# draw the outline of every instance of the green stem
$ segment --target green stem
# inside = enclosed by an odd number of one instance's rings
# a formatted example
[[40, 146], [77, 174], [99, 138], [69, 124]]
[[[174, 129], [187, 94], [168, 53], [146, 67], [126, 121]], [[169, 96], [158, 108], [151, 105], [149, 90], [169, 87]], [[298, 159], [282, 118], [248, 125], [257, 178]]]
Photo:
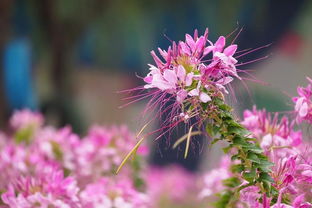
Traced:
[[[220, 98], [214, 101], [213, 105], [218, 107], [217, 112], [219, 113], [213, 114], [209, 117], [209, 121], [206, 127], [207, 133], [212, 137], [218, 136], [217, 140], [223, 140], [228, 142], [229, 146], [225, 148], [225, 152], [232, 153], [231, 160], [237, 160], [241, 163], [232, 166], [232, 171], [235, 179], [234, 181], [241, 180], [240, 184], [235, 183], [234, 185], [228, 181], [227, 181], [226, 185], [228, 189], [225, 192], [228, 198], [229, 193], [234, 194], [228, 200], [222, 199], [222, 195], [216, 206], [221, 208], [234, 207], [239, 197], [239, 192], [245, 188], [254, 185], [259, 187], [261, 194], [265, 194], [268, 196], [276, 195], [276, 190], [272, 187], [273, 180], [270, 175], [270, 167], [273, 165], [263, 153], [263, 151], [255, 139], [249, 138], [250, 132], [239, 123], [233, 116], [231, 107], [225, 104]], [[248, 183], [244, 185], [240, 185], [244, 179]]]

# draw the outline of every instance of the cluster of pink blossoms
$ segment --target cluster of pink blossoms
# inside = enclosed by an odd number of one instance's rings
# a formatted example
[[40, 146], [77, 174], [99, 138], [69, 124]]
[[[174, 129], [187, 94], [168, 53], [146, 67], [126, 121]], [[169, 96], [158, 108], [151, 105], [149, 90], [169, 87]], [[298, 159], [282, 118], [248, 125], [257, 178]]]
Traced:
[[[278, 114], [271, 115], [264, 110], [258, 110], [255, 108], [251, 111], [247, 109], [244, 113], [244, 119], [241, 123], [252, 133], [251, 137], [257, 139], [265, 154], [273, 164], [271, 175], [274, 181], [272, 184], [279, 193], [277, 201], [273, 202], [271, 198], [261, 195], [257, 186], [251, 186], [241, 191], [239, 201], [237, 207], [263, 208], [312, 208], [312, 161], [311, 157], [312, 145], [302, 140], [302, 131], [294, 131], [294, 123], [289, 122], [288, 118], [284, 116], [280, 120]], [[205, 180], [207, 181], [203, 190], [203, 196], [208, 197], [226, 188], [223, 184], [223, 180], [232, 176], [230, 169], [231, 164], [224, 163], [224, 159], [219, 168], [213, 170], [208, 173]], [[236, 163], [232, 161], [232, 166]], [[262, 203], [258, 202], [261, 198]], [[219, 174], [214, 173], [217, 171]]]
[[[240, 78], [237, 74], [236, 65], [237, 61], [233, 56], [237, 49], [237, 45], [232, 44], [225, 48], [226, 39], [222, 36], [214, 43], [208, 40], [208, 29], [206, 29], [204, 35], [199, 37], [196, 29], [193, 37], [186, 33], [185, 42], [181, 41], [177, 43], [173, 42], [167, 51], [163, 50], [159, 48], [158, 50], [164, 61], [159, 58], [153, 50], [151, 53], [157, 66], [150, 65], [150, 71], [144, 79], [146, 83], [145, 88], [155, 88], [172, 95], [176, 96], [176, 100], [180, 103], [186, 102], [190, 102], [195, 100], [204, 103], [211, 101], [211, 96], [215, 96], [215, 93], [224, 92], [228, 92], [224, 86], [230, 83], [234, 77]], [[212, 58], [210, 59], [206, 58], [211, 54]]]
[[[197, 196], [200, 190], [195, 177], [180, 168], [172, 167], [165, 169], [147, 166], [145, 161], [138, 157], [134, 163], [127, 164], [119, 174], [115, 176], [115, 171], [126, 154], [132, 149], [136, 142], [135, 136], [124, 126], [105, 127], [97, 125], [92, 126], [85, 137], [80, 137], [72, 132], [70, 127], [56, 128], [44, 125], [44, 119], [42, 115], [28, 110], [14, 112], [10, 122], [11, 129], [7, 132], [0, 132], [0, 208], [31, 208], [35, 207], [46, 208], [95, 208], [99, 207], [108, 208], [149, 208], [190, 206], [195, 204], [199, 207], [204, 207]], [[138, 156], [143, 157], [149, 152], [147, 146], [143, 145], [137, 151]], [[188, 193], [192, 189], [192, 194]]]
[[297, 118], [296, 119], [298, 123], [300, 123], [304, 120], [310, 123], [312, 123], [312, 81], [311, 79], [307, 77], [307, 78], [309, 82], [308, 86], [304, 88], [305, 87], [298, 87], [297, 90], [299, 96], [298, 97], [294, 97], [293, 100], [295, 104], [295, 110], [297, 114]]
[[[148, 196], [134, 186], [134, 171], [129, 164], [121, 174], [114, 177], [114, 172], [124, 156], [133, 146], [136, 142], [135, 137], [124, 126], [107, 128], [95, 125], [83, 139], [71, 131], [70, 126], [59, 129], [43, 125], [44, 120], [42, 115], [28, 110], [15, 112], [10, 121], [12, 131], [0, 133], [0, 193], [1, 197], [0, 207], [25, 208], [39, 207], [44, 208], [53, 207], [57, 208], [102, 207], [113, 208], [111, 207], [125, 208], [138, 207], [143, 208], [148, 207]], [[138, 151], [139, 155], [145, 154], [147, 150], [144, 144]]]

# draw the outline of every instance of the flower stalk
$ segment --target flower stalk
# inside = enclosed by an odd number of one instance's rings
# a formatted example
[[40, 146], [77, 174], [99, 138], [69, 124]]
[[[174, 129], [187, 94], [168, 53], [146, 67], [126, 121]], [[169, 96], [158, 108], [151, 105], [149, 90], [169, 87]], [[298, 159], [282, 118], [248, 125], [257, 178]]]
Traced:
[[232, 108], [224, 103], [222, 99], [216, 98], [218, 99], [213, 100], [213, 104], [216, 108], [216, 113], [212, 114], [210, 118], [208, 118], [206, 126], [206, 131], [211, 138], [213, 138], [212, 144], [220, 140], [228, 142], [228, 147], [224, 148], [224, 153], [230, 153], [232, 161], [236, 162], [232, 165], [231, 170], [234, 176], [224, 181], [224, 185], [228, 188], [220, 196], [220, 200], [216, 203], [216, 207], [234, 207], [235, 203], [239, 198], [240, 191], [250, 186], [257, 186], [262, 194], [264, 194], [268, 197], [277, 197], [277, 190], [272, 186], [273, 180], [270, 175], [271, 169], [269, 168], [275, 164], [270, 162], [260, 146], [256, 141], [256, 139], [250, 137], [251, 133], [238, 122], [234, 117], [232, 113]]

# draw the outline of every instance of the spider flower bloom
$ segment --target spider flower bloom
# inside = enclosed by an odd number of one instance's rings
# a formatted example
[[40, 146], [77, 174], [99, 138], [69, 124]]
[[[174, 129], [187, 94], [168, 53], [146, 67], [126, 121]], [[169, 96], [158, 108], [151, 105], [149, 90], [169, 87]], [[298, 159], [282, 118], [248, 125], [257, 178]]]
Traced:
[[[188, 123], [193, 117], [197, 121], [194, 127], [200, 129], [204, 121], [211, 118], [211, 114], [216, 113], [217, 106], [213, 103], [217, 100], [224, 100], [224, 94], [229, 94], [229, 90], [233, 91], [230, 85], [235, 78], [242, 80], [238, 73], [242, 71], [237, 68], [237, 67], [247, 63], [238, 64], [238, 60], [234, 57], [240, 57], [264, 47], [257, 48], [253, 50], [237, 52], [237, 45], [233, 44], [226, 45], [226, 37], [220, 36], [215, 43], [208, 39], [208, 29], [206, 29], [204, 34], [199, 36], [196, 29], [193, 36], [186, 34], [184, 41], [174, 42], [165, 50], [158, 48], [159, 57], [154, 50], [150, 52], [156, 64], [149, 64], [149, 73], [143, 78], [145, 86], [123, 91], [126, 92], [138, 92], [138, 94], [124, 99], [129, 100], [134, 99], [123, 106], [143, 99], [149, 97], [151, 98], [146, 108], [143, 113], [149, 112], [157, 107], [157, 115], [153, 119], [161, 118], [163, 120], [161, 128], [152, 133], [161, 131], [165, 134], [182, 122]], [[147, 89], [149, 92], [140, 93]]]
[[[76, 151], [76, 157], [77, 169], [75, 173], [82, 179], [90, 182], [98, 179], [105, 174], [106, 176], [112, 174], [113, 172], [120, 163], [125, 155], [125, 153], [129, 152], [134, 145], [136, 141], [134, 135], [130, 132], [126, 126], [120, 126], [122, 127], [115, 126], [108, 128], [101, 126], [95, 126], [91, 127], [86, 137], [82, 139], [82, 140]], [[138, 155], [144, 155], [148, 151], [146, 146], [142, 145], [138, 150]], [[129, 169], [127, 172], [132, 168], [128, 167]]]
[[274, 154], [280, 158], [287, 155], [291, 155], [296, 154], [291, 147], [298, 147], [302, 142], [302, 131], [294, 131], [293, 127], [295, 123], [290, 123], [287, 117], [282, 117], [279, 121], [277, 113], [272, 116], [264, 110], [257, 110], [255, 106], [252, 111], [248, 110], [244, 111], [244, 119], [242, 123], [253, 135], [253, 136], [257, 138], [261, 146], [265, 151], [268, 156], [274, 150]]
[[36, 112], [33, 112], [27, 109], [23, 109], [25, 110], [22, 110], [14, 112], [14, 113], [10, 120], [10, 125], [15, 129], [22, 129], [31, 127], [32, 128], [38, 128], [42, 126], [44, 121], [43, 117], [40, 113]]
[[29, 144], [33, 138], [34, 135], [39, 128], [43, 125], [44, 121], [43, 117], [40, 113], [36, 112], [33, 112], [27, 109], [23, 109], [25, 110], [15, 111], [14, 113], [10, 120], [10, 125], [15, 131], [15, 133], [14, 138], [16, 142], [21, 143], [21, 142]]
[[[199, 37], [196, 29], [193, 37], [186, 33], [185, 41], [179, 41], [176, 45], [175, 41], [166, 51], [159, 48], [159, 52], [165, 61], [163, 62], [153, 50], [151, 53], [157, 66], [150, 65], [150, 71], [144, 79], [146, 83], [145, 88], [153, 88], [172, 95], [175, 96], [178, 103], [190, 103], [195, 102], [206, 103], [211, 101], [211, 96], [216, 96], [220, 91], [225, 89], [224, 86], [228, 84], [233, 80], [233, 76], [239, 78], [235, 65], [237, 61], [233, 56], [236, 51], [237, 47], [236, 45], [230, 45], [225, 48], [225, 37], [221, 36], [214, 44], [208, 40], [208, 29], [206, 29], [204, 35]], [[208, 54], [212, 54], [212, 60], [203, 60]]]
[[[152, 167], [148, 170], [146, 177], [147, 192], [150, 197], [151, 203], [153, 208], [164, 207], [172, 207], [174, 203], [178, 207], [182, 205], [190, 204], [190, 202], [194, 202], [197, 197], [194, 193], [197, 193], [197, 189], [195, 181], [195, 175], [188, 172], [180, 167], [176, 166], [171, 166], [166, 168]], [[178, 191], [171, 191], [173, 190], [180, 190]]]
[[306, 88], [302, 87], [298, 87], [297, 90], [299, 96], [298, 97], [294, 97], [293, 100], [295, 104], [295, 111], [297, 115], [296, 118], [297, 123], [299, 123], [299, 124], [304, 120], [310, 123], [312, 123], [312, 99], [311, 101], [312, 95], [312, 81], [308, 76], [307, 78], [309, 82], [309, 83]]
[[103, 177], [95, 183], [91, 183], [87, 185], [85, 189], [81, 191], [80, 196], [81, 201], [83, 205], [83, 207], [90, 208], [104, 207], [107, 208], [145, 208], [150, 207], [148, 204], [148, 196], [145, 194], [137, 191], [133, 186], [132, 182], [127, 178], [119, 178], [117, 182], [112, 178]]
[[77, 194], [79, 190], [76, 185], [76, 181], [71, 177], [64, 178], [62, 171], [48, 167], [42, 167], [42, 171], [41, 169], [35, 177], [27, 176], [29, 177], [20, 177], [16, 182], [12, 184], [8, 191], [2, 195], [2, 201], [7, 205], [11, 207], [21, 208], [44, 207], [54, 207], [73, 208], [77, 208], [81, 207], [80, 204], [79, 199]]
[[225, 187], [223, 183], [223, 179], [224, 180], [231, 177], [232, 173], [230, 172], [230, 168], [231, 162], [230, 157], [226, 156], [223, 156], [223, 157], [218, 168], [215, 168], [208, 172], [204, 174], [203, 179], [203, 188], [199, 195], [199, 198], [204, 198], [212, 196], [216, 193], [217, 193], [225, 189]]

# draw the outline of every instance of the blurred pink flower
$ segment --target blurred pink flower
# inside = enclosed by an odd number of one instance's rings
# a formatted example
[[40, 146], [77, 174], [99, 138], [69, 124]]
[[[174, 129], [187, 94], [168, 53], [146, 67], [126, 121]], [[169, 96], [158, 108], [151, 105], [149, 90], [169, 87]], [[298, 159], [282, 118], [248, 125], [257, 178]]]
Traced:
[[184, 201], [190, 200], [192, 191], [194, 193], [196, 189], [195, 176], [180, 167], [176, 166], [172, 166], [164, 168], [157, 167], [153, 167], [149, 168], [146, 178], [147, 194], [149, 195], [152, 205], [157, 208], [163, 200], [171, 201], [171, 203], [176, 204], [180, 204]]
[[[296, 150], [290, 147], [299, 147], [302, 142], [302, 131], [294, 131], [294, 122], [290, 123], [287, 117], [285, 116], [278, 120], [279, 115], [277, 113], [273, 116], [269, 113], [264, 110], [257, 110], [255, 106], [252, 111], [248, 110], [244, 110], [244, 119], [241, 123], [251, 132], [253, 136], [257, 138], [259, 142], [261, 147], [265, 150], [266, 154], [274, 159], [278, 160], [278, 159], [286, 156], [293, 155], [297, 154]], [[275, 154], [274, 158], [272, 154]]]
[[199, 195], [200, 198], [203, 198], [208, 197], [217, 193], [223, 190], [225, 187], [223, 184], [223, 180], [224, 180], [232, 176], [232, 174], [229, 169], [231, 164], [231, 159], [227, 156], [223, 156], [221, 160], [220, 165], [219, 167], [211, 170], [203, 176], [203, 186], [202, 190]]
[[88, 208], [96, 208], [100, 207], [111, 208], [145, 208], [149, 207], [148, 204], [148, 199], [147, 195], [137, 191], [133, 186], [131, 180], [124, 178], [107, 178], [103, 177], [94, 183], [88, 184], [84, 190], [80, 194], [80, 198], [82, 202], [83, 207]]
[[10, 125], [15, 129], [33, 128], [37, 128], [42, 126], [44, 121], [44, 119], [43, 117], [40, 113], [31, 111], [32, 110], [25, 109], [24, 110], [16, 111], [14, 113], [10, 120]]
[[312, 123], [312, 102], [311, 98], [312, 94], [312, 81], [308, 76], [307, 79], [309, 82], [309, 83], [306, 88], [302, 87], [298, 87], [297, 90], [299, 96], [298, 97], [294, 97], [293, 100], [295, 104], [296, 119], [297, 123], [301, 123], [304, 120], [310, 123]]
[[49, 167], [42, 167], [42, 169], [36, 176], [32, 177], [24, 177], [22, 176], [11, 184], [7, 192], [2, 195], [2, 201], [11, 207], [22, 208], [45, 207], [72, 208], [77, 208], [81, 207], [77, 194], [79, 190], [76, 185], [76, 181], [71, 177], [64, 178], [62, 171]]

